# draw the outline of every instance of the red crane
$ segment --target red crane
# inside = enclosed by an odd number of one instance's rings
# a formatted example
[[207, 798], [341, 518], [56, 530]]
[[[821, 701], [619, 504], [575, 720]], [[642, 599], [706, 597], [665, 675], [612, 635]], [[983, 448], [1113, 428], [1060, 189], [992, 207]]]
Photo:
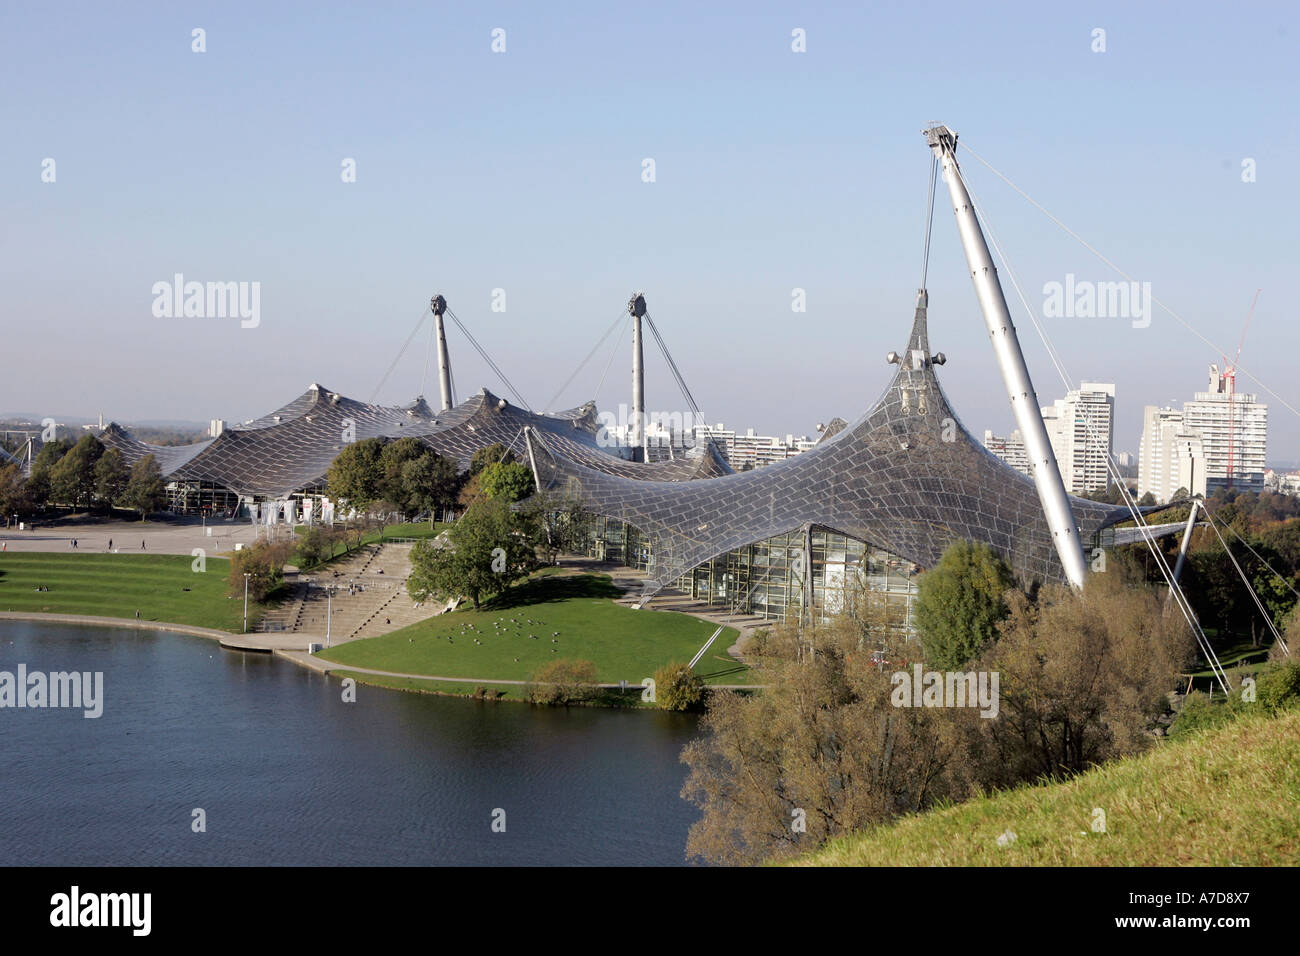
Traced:
[[1235, 470], [1235, 437], [1237, 426], [1235, 411], [1235, 391], [1237, 364], [1247, 331], [1261, 290], [1257, 289], [1246, 319], [1241, 338], [1236, 354], [1231, 364], [1223, 356], [1224, 366], [1223, 376], [1228, 392], [1228, 438], [1226, 480], [1226, 489], [1231, 491]]

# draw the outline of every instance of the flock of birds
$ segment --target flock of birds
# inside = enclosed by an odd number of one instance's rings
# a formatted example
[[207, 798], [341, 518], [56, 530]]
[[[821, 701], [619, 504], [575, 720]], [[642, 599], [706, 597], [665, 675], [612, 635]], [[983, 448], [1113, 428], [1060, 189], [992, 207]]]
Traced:
[[[509, 637], [514, 636], [523, 636], [526, 627], [544, 627], [543, 622], [525, 619], [503, 617], [492, 621], [495, 636]], [[487, 636], [486, 632], [473, 622], [466, 622], [459, 625], [459, 636], [471, 639], [475, 645], [484, 646], [484, 642], [479, 638]], [[560, 631], [553, 631], [550, 639], [552, 644], [559, 645]], [[452, 646], [455, 642], [454, 634], [447, 634], [447, 640]], [[530, 632], [527, 637], [533, 640], [540, 640], [539, 635]], [[558, 653], [558, 646], [552, 648], [552, 653]], [[414, 638], [409, 638], [407, 642], [413, 642]], [[518, 662], [519, 658], [515, 656], [514, 661]]]

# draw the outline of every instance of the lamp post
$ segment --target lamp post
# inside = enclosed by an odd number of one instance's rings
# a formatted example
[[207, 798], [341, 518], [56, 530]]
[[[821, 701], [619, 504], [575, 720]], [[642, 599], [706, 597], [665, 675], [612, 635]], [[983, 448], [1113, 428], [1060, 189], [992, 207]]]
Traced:
[[243, 628], [244, 633], [248, 633], [248, 592], [250, 573], [246, 571], [243, 575], [245, 584], [244, 591], [244, 605]]
[[327, 648], [331, 646], [331, 629], [332, 607], [332, 595], [333, 585], [326, 585], [327, 597], [327, 623], [326, 644]]

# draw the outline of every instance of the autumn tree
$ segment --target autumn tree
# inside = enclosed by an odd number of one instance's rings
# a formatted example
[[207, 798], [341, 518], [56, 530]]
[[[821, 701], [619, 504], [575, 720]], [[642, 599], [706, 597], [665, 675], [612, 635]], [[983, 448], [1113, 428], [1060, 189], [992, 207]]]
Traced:
[[1001, 636], [984, 654], [976, 666], [1000, 675], [1001, 709], [997, 720], [978, 721], [979, 736], [972, 740], [972, 760], [983, 768], [985, 785], [1008, 786], [1043, 777], [1077, 773], [1106, 760], [1135, 753], [1146, 747], [1154, 720], [1165, 709], [1167, 692], [1177, 687], [1180, 673], [1192, 662], [1193, 638], [1185, 620], [1156, 590], [1115, 573], [1089, 574], [1082, 592], [1061, 584], [1044, 587], [1035, 603], [1018, 591], [1009, 593], [1009, 615], [1000, 627]]
[[940, 709], [892, 706], [890, 670], [879, 665], [878, 646], [895, 662], [909, 655], [900, 638], [889, 627], [869, 634], [847, 617], [805, 632], [790, 624], [777, 626], [753, 642], [745, 657], [766, 689], [753, 696], [724, 691], [712, 694], [700, 736], [687, 745], [681, 757], [691, 770], [681, 795], [702, 809], [702, 817], [689, 831], [686, 855], [717, 863], [745, 864], [814, 847], [826, 839], [931, 806], [936, 800], [963, 796], [966, 790], [951, 713]]

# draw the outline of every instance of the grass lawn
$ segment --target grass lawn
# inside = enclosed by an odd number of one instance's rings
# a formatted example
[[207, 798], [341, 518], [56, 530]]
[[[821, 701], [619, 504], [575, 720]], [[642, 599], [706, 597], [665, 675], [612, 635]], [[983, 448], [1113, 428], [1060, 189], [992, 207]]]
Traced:
[[[178, 623], [238, 632], [242, 629], [243, 599], [228, 599], [227, 592], [228, 559], [208, 555], [205, 573], [192, 571], [192, 557], [171, 555], [11, 553], [0, 554], [0, 611], [43, 612], [134, 618], [138, 608], [142, 620]], [[250, 602], [250, 627], [261, 610]], [[49, 591], [35, 591], [40, 586], [47, 586]]]
[[[1182, 740], [1163, 742], [1153, 752], [1102, 766], [1066, 782], [1021, 788], [926, 813], [839, 839], [792, 861], [798, 865], [900, 866], [949, 865], [978, 866], [1228, 866], [1295, 865], [1300, 858], [1300, 710], [1293, 709], [1278, 716], [1252, 715]], [[1105, 811], [1105, 832], [1093, 832], [1094, 808]], [[999, 847], [997, 838], [1010, 830], [1017, 839]]]
[[[606, 575], [542, 575], [517, 585], [478, 612], [469, 606], [378, 637], [350, 642], [318, 655], [337, 664], [416, 674], [526, 680], [538, 669], [556, 659], [585, 659], [595, 663], [600, 682], [626, 681], [637, 684], [668, 662], [689, 662], [717, 626], [682, 613], [631, 610], [612, 601], [619, 593]], [[709, 683], [751, 683], [747, 669], [725, 653], [736, 640], [737, 631], [727, 627], [695, 669]]]

